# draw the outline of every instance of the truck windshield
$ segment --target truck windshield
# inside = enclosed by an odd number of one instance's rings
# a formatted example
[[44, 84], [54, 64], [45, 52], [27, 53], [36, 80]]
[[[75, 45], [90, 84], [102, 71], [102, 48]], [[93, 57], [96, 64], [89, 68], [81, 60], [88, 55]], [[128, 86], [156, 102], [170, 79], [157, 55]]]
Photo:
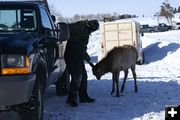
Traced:
[[36, 14], [35, 10], [31, 9], [2, 9], [0, 7], [0, 31], [33, 31], [37, 30], [37, 21]]

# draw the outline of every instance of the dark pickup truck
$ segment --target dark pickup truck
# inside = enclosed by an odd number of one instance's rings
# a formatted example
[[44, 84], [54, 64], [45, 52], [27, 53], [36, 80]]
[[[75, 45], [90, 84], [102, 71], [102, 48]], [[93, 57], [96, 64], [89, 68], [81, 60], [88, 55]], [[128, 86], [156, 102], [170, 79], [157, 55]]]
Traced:
[[171, 25], [167, 25], [164, 23], [159, 23], [157, 27], [158, 32], [162, 32], [172, 30], [172, 26]]
[[19, 112], [22, 120], [43, 120], [43, 97], [48, 86], [55, 83], [58, 79], [59, 80], [66, 66], [63, 55], [66, 42], [69, 37], [69, 31], [67, 23], [59, 23], [55, 25], [52, 17], [46, 7], [36, 2], [5, 2], [0, 2], [0, 111], [6, 111], [14, 109]]
[[148, 24], [144, 25], [140, 25], [140, 32], [141, 34], [146, 33], [158, 32], [162, 32], [171, 30], [174, 28], [170, 25], [166, 25], [165, 23], [160, 23], [156, 26], [149, 26]]
[[150, 33], [158, 31], [157, 30], [157, 28], [155, 27], [150, 26], [147, 24], [145, 25], [140, 25], [140, 33], [143, 33], [141, 34], [146, 33]]

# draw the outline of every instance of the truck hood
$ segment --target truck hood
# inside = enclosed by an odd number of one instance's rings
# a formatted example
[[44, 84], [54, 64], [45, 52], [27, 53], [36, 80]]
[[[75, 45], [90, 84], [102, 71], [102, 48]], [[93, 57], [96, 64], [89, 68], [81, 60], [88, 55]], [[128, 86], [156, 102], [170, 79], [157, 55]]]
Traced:
[[38, 36], [34, 33], [23, 32], [19, 32], [17, 33], [0, 33], [0, 54], [9, 54], [7, 53], [14, 54], [29, 54], [27, 53], [33, 49], [33, 44], [37, 39]]

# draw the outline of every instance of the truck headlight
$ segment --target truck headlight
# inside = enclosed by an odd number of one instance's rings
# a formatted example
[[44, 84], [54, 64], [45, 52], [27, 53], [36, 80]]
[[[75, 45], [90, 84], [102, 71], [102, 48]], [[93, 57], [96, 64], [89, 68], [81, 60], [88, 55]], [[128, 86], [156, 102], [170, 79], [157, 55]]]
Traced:
[[25, 74], [30, 73], [29, 64], [29, 60], [27, 56], [23, 55], [15, 55], [17, 54], [13, 55], [5, 54], [1, 56], [1, 73], [2, 75], [15, 74]]

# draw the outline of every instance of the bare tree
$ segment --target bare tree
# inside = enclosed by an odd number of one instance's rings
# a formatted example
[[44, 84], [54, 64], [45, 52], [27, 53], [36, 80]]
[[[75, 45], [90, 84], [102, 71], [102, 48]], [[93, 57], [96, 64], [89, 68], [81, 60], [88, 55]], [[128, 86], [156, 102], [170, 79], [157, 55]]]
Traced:
[[161, 5], [160, 16], [161, 16], [165, 17], [170, 24], [172, 24], [172, 18], [174, 17], [173, 13], [173, 9], [170, 5], [168, 1], [169, 0], [167, 0]]
[[51, 14], [56, 16], [56, 21], [61, 22], [67, 22], [67, 19], [61, 15], [61, 13], [55, 9], [56, 8], [52, 5], [48, 5], [50, 6], [50, 12]]

